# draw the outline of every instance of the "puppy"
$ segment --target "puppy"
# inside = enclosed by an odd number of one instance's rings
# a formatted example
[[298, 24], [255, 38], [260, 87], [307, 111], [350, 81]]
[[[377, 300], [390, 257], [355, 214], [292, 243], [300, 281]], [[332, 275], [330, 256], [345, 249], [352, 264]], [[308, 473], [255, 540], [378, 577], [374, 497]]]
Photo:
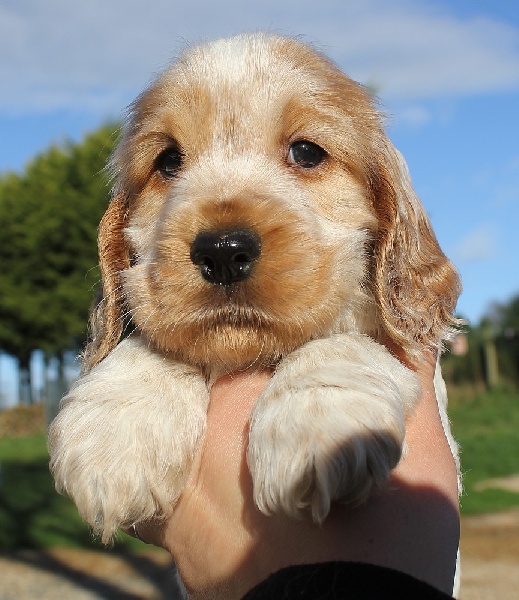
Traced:
[[[439, 247], [427, 217], [412, 187], [405, 162], [386, 137], [372, 96], [319, 53], [297, 40], [257, 33], [222, 40], [188, 50], [134, 102], [112, 165], [115, 178], [113, 197], [99, 227], [99, 248], [103, 297], [92, 317], [92, 336], [84, 354], [84, 373], [62, 402], [61, 410], [49, 431], [51, 467], [58, 489], [72, 496], [83, 518], [108, 542], [118, 529], [168, 515], [182, 491], [195, 453], [203, 437], [211, 382], [224, 373], [270, 366], [275, 373], [251, 415], [247, 460], [254, 484], [254, 498], [260, 510], [325, 520], [333, 500], [357, 504], [385, 482], [402, 455], [406, 421], [420, 392], [416, 378], [383, 344], [398, 346], [411, 358], [440, 347], [457, 323], [452, 315], [460, 290], [458, 275]], [[129, 321], [134, 329], [128, 337], [124, 330]]]

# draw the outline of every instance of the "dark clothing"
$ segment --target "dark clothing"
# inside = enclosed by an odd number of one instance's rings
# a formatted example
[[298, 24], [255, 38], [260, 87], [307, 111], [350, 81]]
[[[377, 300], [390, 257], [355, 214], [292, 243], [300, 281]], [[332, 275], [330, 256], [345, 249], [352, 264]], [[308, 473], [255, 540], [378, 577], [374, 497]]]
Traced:
[[437, 590], [431, 586], [408, 575], [394, 570], [373, 565], [347, 562], [331, 562], [321, 564], [294, 566], [282, 569], [269, 577], [246, 594], [242, 600], [393, 600], [452, 600], [452, 597]]

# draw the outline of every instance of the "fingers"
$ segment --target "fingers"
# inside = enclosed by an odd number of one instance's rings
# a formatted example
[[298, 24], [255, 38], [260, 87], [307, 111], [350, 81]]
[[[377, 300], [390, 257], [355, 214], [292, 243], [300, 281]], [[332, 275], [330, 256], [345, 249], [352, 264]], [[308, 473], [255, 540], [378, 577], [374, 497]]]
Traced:
[[[243, 458], [247, 442], [249, 414], [256, 399], [267, 384], [271, 374], [267, 370], [228, 375], [216, 381], [212, 386], [206, 433], [203, 443], [194, 459], [187, 484], [169, 519], [138, 522], [124, 532], [128, 535], [145, 543], [165, 548], [176, 556], [186, 549], [177, 541], [189, 538], [189, 528], [196, 529], [204, 524], [208, 532], [220, 523], [235, 520], [236, 516], [232, 514], [236, 507], [243, 509], [243, 488], [245, 463]], [[212, 522], [207, 523], [209, 514]]]
[[159, 520], [155, 521], [150, 521], [137, 523], [131, 526], [129, 529], [123, 530], [125, 534], [146, 544], [160, 547], [164, 547], [163, 538], [164, 522]]
[[225, 513], [239, 503], [243, 502], [243, 484], [248, 478], [245, 460], [245, 454], [248, 442], [248, 434], [250, 414], [256, 400], [270, 379], [270, 371], [259, 371], [228, 375], [216, 381], [211, 391], [211, 398], [207, 418], [207, 426], [203, 446], [191, 473], [188, 483], [191, 493], [202, 493], [212, 506]]

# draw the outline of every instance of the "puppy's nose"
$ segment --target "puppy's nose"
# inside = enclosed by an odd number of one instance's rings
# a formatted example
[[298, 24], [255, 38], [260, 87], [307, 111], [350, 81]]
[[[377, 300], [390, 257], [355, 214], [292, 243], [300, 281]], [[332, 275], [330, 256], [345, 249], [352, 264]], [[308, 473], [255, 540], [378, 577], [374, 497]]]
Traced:
[[202, 277], [210, 283], [227, 286], [247, 279], [252, 272], [254, 262], [261, 254], [261, 242], [259, 236], [249, 229], [239, 229], [210, 232], [202, 232], [197, 235], [191, 246], [190, 257], [193, 263], [199, 267]]

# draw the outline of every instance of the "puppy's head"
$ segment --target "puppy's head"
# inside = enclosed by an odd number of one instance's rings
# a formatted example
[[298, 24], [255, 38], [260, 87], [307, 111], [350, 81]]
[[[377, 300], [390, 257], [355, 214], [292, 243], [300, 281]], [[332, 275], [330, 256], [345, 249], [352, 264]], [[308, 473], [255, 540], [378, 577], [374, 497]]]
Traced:
[[414, 193], [403, 161], [385, 136], [371, 97], [323, 56], [295, 40], [265, 35], [250, 35], [223, 40], [189, 50], [148, 88], [132, 106], [124, 135], [112, 162], [116, 178], [113, 198], [100, 225], [99, 245], [104, 297], [93, 318], [93, 337], [86, 351], [86, 368], [101, 360], [119, 341], [126, 314], [153, 345], [187, 362], [233, 369], [256, 363], [271, 364], [308, 340], [340, 331], [353, 330], [389, 337], [410, 353], [439, 343], [453, 324], [452, 314], [459, 290], [456, 273], [439, 248], [424, 211]]

